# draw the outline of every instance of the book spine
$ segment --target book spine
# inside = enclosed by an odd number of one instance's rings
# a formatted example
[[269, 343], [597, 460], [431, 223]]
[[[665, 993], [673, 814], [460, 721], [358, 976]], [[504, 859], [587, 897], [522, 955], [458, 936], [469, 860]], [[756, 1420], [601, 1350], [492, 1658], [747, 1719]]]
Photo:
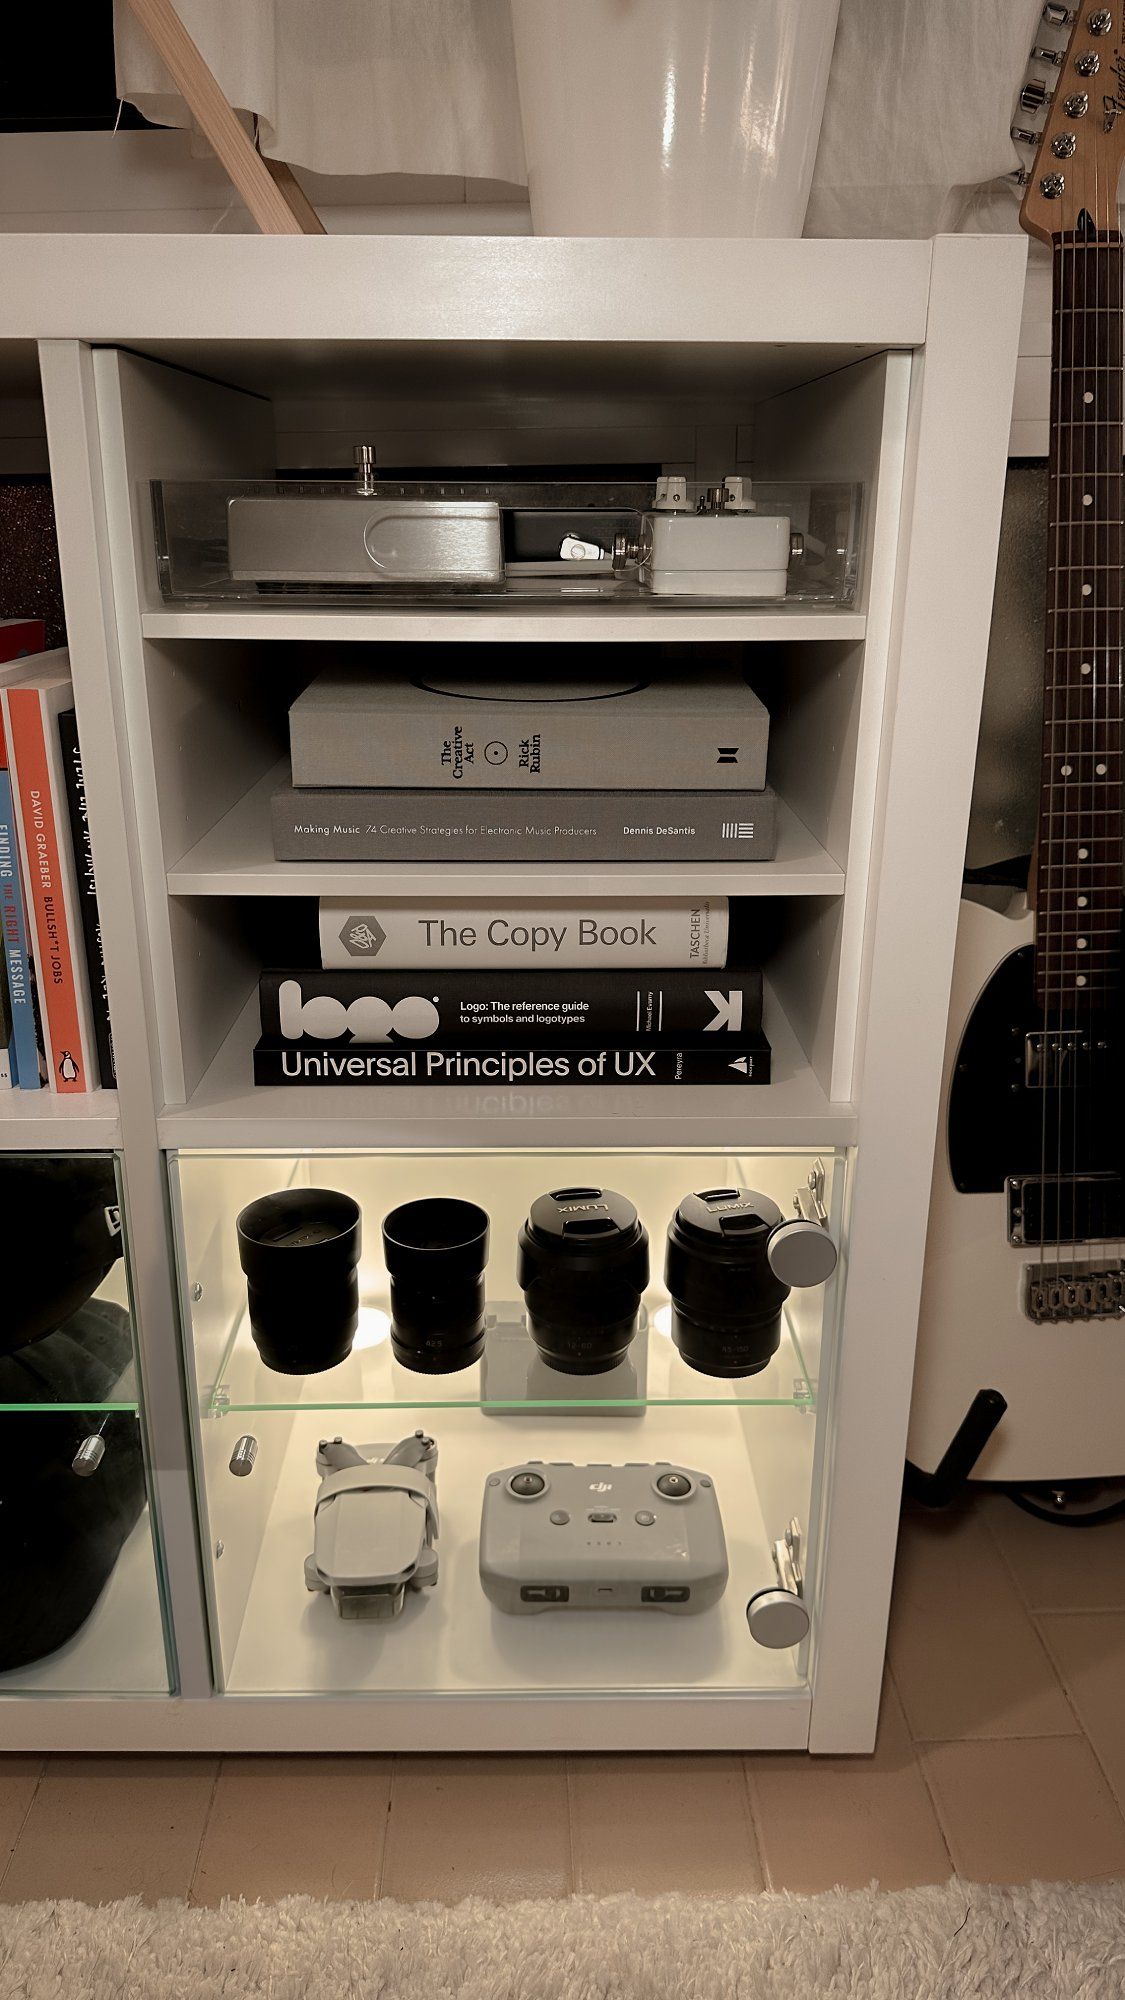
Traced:
[[587, 903], [556, 901], [394, 901], [366, 904], [341, 898], [322, 898], [319, 907], [321, 962], [325, 968], [433, 970], [530, 969], [705, 968], [726, 966], [728, 954], [728, 898], [718, 896], [694, 899], [593, 900]]
[[435, 974], [423, 981], [416, 972], [293, 970], [263, 972], [259, 988], [262, 1035], [301, 1045], [415, 1045], [452, 1040], [463, 1046], [594, 1045], [625, 1047], [641, 1042], [663, 1047], [759, 1033], [762, 1019], [762, 976], [757, 968], [728, 975], [717, 985], [711, 974], [681, 970], [640, 979], [624, 972]]
[[528, 794], [339, 790], [301, 793], [288, 786], [273, 795], [272, 806], [273, 850], [278, 860], [462, 861], [713, 860], [771, 860], [776, 844], [776, 799], [770, 789], [742, 794], [637, 794], [585, 791]]
[[299, 1047], [262, 1039], [254, 1050], [255, 1085], [334, 1086], [557, 1083], [587, 1085], [764, 1085], [770, 1081], [770, 1050], [763, 1037], [737, 1045], [727, 1044], [723, 1049], [659, 1048], [651, 1044], [623, 1049], [605, 1047], [559, 1051], [529, 1048], [490, 1050], [441, 1047], [349, 1050]]
[[83, 1021], [85, 996], [78, 982], [85, 976], [75, 953], [67, 907], [75, 901], [73, 878], [63, 827], [64, 801], [55, 794], [44, 708], [37, 690], [11, 687], [4, 692], [5, 715], [21, 832], [21, 849], [39, 973], [39, 991], [47, 1050], [47, 1066], [52, 1089], [61, 1094], [83, 1094], [90, 1088], [90, 1048]]
[[36, 1090], [41, 1087], [39, 1042], [27, 921], [19, 863], [14, 798], [0, 726], [0, 731], [0, 828], [0, 916], [12, 1022], [10, 1052], [13, 1080], [21, 1089]]
[[58, 715], [58, 728], [72, 852], [75, 873], [100, 1081], [103, 1088], [115, 1088], [116, 1079], [106, 973], [82, 760], [75, 710], [69, 709]]
[[674, 690], [661, 700], [659, 687], [592, 693], [587, 699], [522, 701], [458, 698], [444, 690], [396, 703], [396, 689], [374, 685], [365, 701], [341, 700], [299, 698], [289, 714], [293, 782], [297, 787], [433, 788], [534, 791], [574, 787], [666, 791], [758, 789], [765, 783], [768, 719], [765, 709], [746, 685], [734, 680], [716, 691], [713, 707], [676, 701]]

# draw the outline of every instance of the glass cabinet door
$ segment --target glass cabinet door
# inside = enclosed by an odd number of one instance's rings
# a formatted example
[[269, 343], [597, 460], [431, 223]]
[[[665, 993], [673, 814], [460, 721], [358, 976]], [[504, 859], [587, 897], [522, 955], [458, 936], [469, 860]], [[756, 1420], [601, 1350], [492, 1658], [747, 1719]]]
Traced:
[[117, 1161], [111, 1154], [0, 1154], [6, 1234], [0, 1329], [0, 1570], [4, 1612], [0, 1619], [0, 1694], [167, 1694], [171, 1683], [157, 1544], [149, 1493], [125, 1223]]
[[[755, 1632], [747, 1605], [814, 1565], [823, 1414], [817, 1403], [838, 1313], [839, 1276], [790, 1290], [766, 1340], [774, 1346], [756, 1372], [732, 1373], [711, 1324], [691, 1366], [664, 1273], [668, 1224], [689, 1191], [709, 1191], [725, 1221], [737, 1206], [729, 1190], [753, 1189], [778, 1226], [813, 1176], [830, 1233], [838, 1233], [847, 1162], [844, 1153], [781, 1149], [751, 1153], [501, 1151], [257, 1154], [182, 1151], [169, 1159], [194, 1414], [200, 1511], [217, 1683], [227, 1694], [611, 1693], [796, 1691], [806, 1685], [808, 1619], [771, 1604]], [[623, 1360], [590, 1373], [548, 1363], [530, 1330], [520, 1232], [538, 1195], [554, 1192], [581, 1245], [604, 1240], [607, 1188], [627, 1199], [648, 1237], [648, 1279], [629, 1263], [642, 1294]], [[382, 1225], [389, 1212], [426, 1202], [440, 1236], [449, 1206], [471, 1204], [489, 1217], [481, 1351], [421, 1357], [405, 1342], [409, 1309], [393, 1302]], [[237, 1222], [251, 1204], [271, 1228], [303, 1189], [324, 1220], [294, 1241], [280, 1288], [251, 1314]], [[604, 1346], [610, 1294], [595, 1277], [577, 1305]], [[396, 1604], [372, 1602], [373, 1573], [402, 1561], [410, 1577]], [[363, 1224], [338, 1266], [323, 1246], [351, 1206]], [[337, 1319], [348, 1320], [343, 1278], [358, 1249], [354, 1313], [340, 1358]], [[449, 1336], [459, 1311], [436, 1279], [438, 1337]], [[784, 1578], [774, 1555], [795, 1523], [798, 1549]], [[698, 1482], [689, 1493], [656, 1487], [671, 1466]], [[400, 1524], [417, 1529], [418, 1548], [389, 1549]], [[660, 1536], [669, 1550], [668, 1572], [645, 1567]], [[557, 1544], [546, 1545], [523, 1501], [537, 1505]], [[427, 1467], [437, 1492], [429, 1547]], [[509, 1485], [519, 1467], [542, 1467], [522, 1487]], [[681, 1498], [699, 1510], [685, 1538]], [[391, 1464], [386, 1492], [367, 1470]], [[535, 1548], [555, 1568], [534, 1576]]]

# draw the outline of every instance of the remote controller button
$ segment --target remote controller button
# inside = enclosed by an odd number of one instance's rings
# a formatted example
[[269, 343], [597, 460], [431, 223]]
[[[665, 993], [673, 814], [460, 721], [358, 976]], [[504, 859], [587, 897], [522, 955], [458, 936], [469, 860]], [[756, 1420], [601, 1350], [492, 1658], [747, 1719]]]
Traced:
[[680, 1499], [688, 1496], [692, 1489], [692, 1481], [683, 1473], [670, 1472], [660, 1476], [655, 1483], [657, 1492], [667, 1498]]
[[514, 1475], [509, 1482], [511, 1492], [516, 1496], [522, 1498], [538, 1497], [545, 1489], [546, 1481], [540, 1474], [532, 1472], [522, 1472]]
[[562, 1526], [568, 1525], [570, 1521], [570, 1515], [564, 1510], [554, 1510], [549, 1517], [552, 1524]]
[[590, 1524], [616, 1524], [618, 1517], [615, 1511], [595, 1511], [588, 1513], [587, 1519]]
[[637, 1524], [646, 1527], [654, 1525], [656, 1518], [652, 1512], [647, 1510], [641, 1510], [636, 1513], [635, 1520]]

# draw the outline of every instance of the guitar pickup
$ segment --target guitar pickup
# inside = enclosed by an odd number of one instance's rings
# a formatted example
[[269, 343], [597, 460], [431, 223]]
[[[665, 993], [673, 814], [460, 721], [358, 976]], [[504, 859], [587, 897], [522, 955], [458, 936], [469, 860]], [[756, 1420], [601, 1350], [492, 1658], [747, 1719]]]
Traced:
[[1029, 1090], [1071, 1088], [1094, 1082], [1100, 1059], [1105, 1057], [1108, 1045], [1104, 1040], [1093, 1037], [1082, 1028], [1030, 1032], [1024, 1036], [1024, 1084]]
[[1066, 1176], [1009, 1176], [1005, 1183], [1008, 1243], [1014, 1246], [1044, 1247], [1112, 1240], [1125, 1235], [1125, 1185], [1119, 1175], [1108, 1173]]

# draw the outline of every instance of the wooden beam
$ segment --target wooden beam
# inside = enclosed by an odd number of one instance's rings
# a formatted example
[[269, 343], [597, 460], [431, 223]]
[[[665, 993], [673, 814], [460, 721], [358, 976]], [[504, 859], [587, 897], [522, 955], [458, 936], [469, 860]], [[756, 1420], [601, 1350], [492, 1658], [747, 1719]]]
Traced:
[[128, 4], [161, 58], [191, 112], [260, 230], [268, 234], [324, 234], [323, 224], [284, 163], [267, 162], [261, 157], [180, 19], [171, 0], [128, 0]]

